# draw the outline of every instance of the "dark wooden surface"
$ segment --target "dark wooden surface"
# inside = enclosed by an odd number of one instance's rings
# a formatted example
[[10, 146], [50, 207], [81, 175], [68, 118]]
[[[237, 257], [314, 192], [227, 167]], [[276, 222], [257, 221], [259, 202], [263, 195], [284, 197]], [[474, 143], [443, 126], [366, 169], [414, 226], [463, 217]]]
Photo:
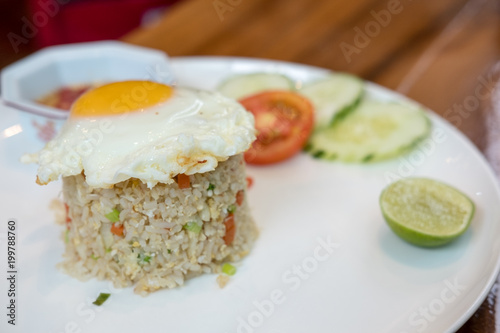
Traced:
[[[463, 132], [483, 151], [486, 145], [486, 116], [491, 109], [491, 97], [488, 93], [498, 78], [499, 70], [494, 67], [500, 59], [500, 3], [493, 0], [388, 0], [311, 1], [307, 0], [186, 0], [170, 9], [158, 24], [149, 28], [136, 30], [123, 38], [127, 42], [160, 49], [172, 56], [207, 55], [245, 56], [284, 60], [318, 66], [340, 71], [346, 71], [400, 92], [424, 104], [449, 120]], [[488, 298], [459, 332], [496, 332], [495, 310], [496, 284]]]

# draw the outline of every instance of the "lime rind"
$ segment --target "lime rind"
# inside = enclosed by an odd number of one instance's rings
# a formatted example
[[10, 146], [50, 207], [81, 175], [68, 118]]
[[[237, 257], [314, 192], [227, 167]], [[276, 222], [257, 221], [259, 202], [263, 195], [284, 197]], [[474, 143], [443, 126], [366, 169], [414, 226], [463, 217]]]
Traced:
[[467, 230], [475, 213], [475, 205], [469, 197], [451, 186], [435, 180], [423, 178], [406, 178], [391, 184], [383, 191], [380, 197], [380, 206], [385, 220], [393, 232], [404, 240], [415, 245], [425, 247], [435, 247], [444, 245], [453, 241]]

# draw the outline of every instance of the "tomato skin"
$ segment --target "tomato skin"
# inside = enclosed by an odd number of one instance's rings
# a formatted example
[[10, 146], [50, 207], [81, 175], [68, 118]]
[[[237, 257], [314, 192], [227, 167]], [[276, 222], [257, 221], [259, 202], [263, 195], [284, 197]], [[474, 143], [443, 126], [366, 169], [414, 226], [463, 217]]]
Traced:
[[283, 90], [276, 90], [259, 93], [245, 98], [238, 101], [255, 116], [255, 125], [257, 132], [257, 138], [244, 156], [247, 163], [261, 165], [280, 162], [293, 156], [301, 150], [307, 141], [313, 127], [314, 119], [314, 110], [310, 101], [306, 98], [296, 93]]

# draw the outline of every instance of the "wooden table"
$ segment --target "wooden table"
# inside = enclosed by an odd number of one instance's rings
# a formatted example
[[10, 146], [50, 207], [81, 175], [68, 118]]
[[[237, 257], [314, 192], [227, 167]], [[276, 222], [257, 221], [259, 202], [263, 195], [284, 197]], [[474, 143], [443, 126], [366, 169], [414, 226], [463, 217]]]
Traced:
[[[424, 104], [449, 120], [463, 132], [483, 151], [487, 146], [486, 124], [493, 109], [491, 92], [500, 75], [500, 4], [493, 0], [352, 0], [348, 1], [308, 0], [187, 0], [172, 7], [158, 24], [148, 28], [138, 29], [123, 38], [126, 42], [165, 50], [170, 56], [208, 55], [245, 56], [284, 60], [323, 67], [338, 71], [346, 71], [400, 92]], [[497, 284], [488, 298], [459, 332], [496, 332], [495, 303], [497, 297]]]

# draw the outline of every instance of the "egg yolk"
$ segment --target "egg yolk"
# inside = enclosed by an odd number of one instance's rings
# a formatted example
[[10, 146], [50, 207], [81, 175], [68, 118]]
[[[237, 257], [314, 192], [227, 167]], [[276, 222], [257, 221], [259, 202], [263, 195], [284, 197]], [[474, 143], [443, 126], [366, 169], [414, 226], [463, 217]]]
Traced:
[[70, 117], [81, 117], [104, 116], [120, 114], [132, 112], [142, 111], [147, 108], [154, 106], [169, 99], [173, 92], [173, 88], [164, 84], [148, 81], [124, 81], [122, 82], [117, 82], [104, 85], [89, 91], [76, 100], [71, 110]]

